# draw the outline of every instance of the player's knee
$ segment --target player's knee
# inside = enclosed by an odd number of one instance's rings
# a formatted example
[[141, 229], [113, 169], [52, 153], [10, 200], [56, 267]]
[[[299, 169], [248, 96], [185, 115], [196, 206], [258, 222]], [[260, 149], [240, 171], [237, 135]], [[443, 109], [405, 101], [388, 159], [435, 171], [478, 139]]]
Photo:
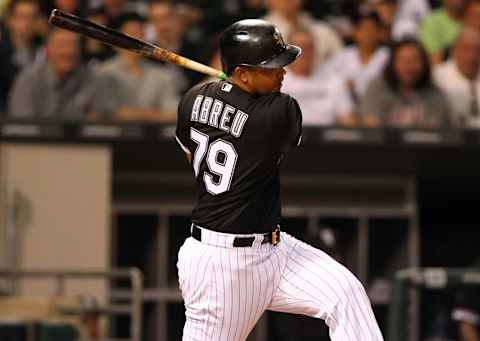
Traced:
[[364, 287], [363, 285], [355, 275], [348, 270], [346, 270], [345, 277], [345, 283], [344, 288], [346, 292], [347, 300], [354, 298], [362, 297], [366, 297], [366, 292]]
[[344, 268], [342, 275], [339, 279], [339, 285], [336, 292], [336, 300], [333, 306], [327, 312], [325, 321], [330, 328], [339, 323], [345, 323], [339, 320], [339, 315], [344, 317], [349, 316], [357, 311], [354, 307], [363, 306], [365, 303], [366, 293], [363, 285], [351, 272]]

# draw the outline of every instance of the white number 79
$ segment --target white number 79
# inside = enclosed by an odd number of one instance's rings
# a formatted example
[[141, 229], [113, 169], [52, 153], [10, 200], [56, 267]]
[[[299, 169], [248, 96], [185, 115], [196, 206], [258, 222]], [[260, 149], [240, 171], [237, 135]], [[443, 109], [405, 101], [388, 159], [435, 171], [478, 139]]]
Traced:
[[[197, 178], [199, 174], [200, 165], [206, 154], [207, 156], [206, 160], [209, 171], [219, 177], [218, 182], [214, 181], [213, 175], [206, 171], [203, 173], [203, 179], [207, 191], [213, 195], [217, 195], [229, 191], [238, 155], [232, 144], [220, 138], [209, 145], [209, 136], [191, 127], [190, 132], [190, 138], [198, 145], [194, 153], [192, 163], [195, 175]], [[219, 161], [219, 155], [223, 154], [223, 160]]]

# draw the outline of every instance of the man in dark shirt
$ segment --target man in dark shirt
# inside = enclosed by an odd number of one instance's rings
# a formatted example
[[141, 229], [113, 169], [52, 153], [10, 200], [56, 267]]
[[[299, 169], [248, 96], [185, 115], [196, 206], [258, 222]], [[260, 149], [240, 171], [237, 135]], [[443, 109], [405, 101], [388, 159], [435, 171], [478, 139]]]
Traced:
[[14, 82], [8, 98], [8, 117], [17, 120], [59, 120], [80, 121], [88, 118], [107, 119], [113, 110], [112, 97], [105, 95], [108, 86], [103, 77], [91, 68], [81, 64], [80, 57], [80, 45], [79, 36], [72, 32], [55, 27], [52, 27], [46, 39], [46, 59], [37, 62], [25, 68], [19, 73]]
[[232, 25], [223, 32], [220, 42], [220, 51], [223, 70], [229, 76], [228, 81], [214, 82], [199, 85], [188, 91], [179, 104], [176, 137], [191, 163], [198, 188], [197, 202], [192, 214], [191, 237], [187, 239], [179, 252], [178, 264], [179, 282], [186, 308], [186, 322], [182, 340], [240, 341], [245, 339], [265, 310], [301, 314], [324, 319], [330, 330], [330, 336], [333, 341], [347, 340], [374, 341], [383, 340], [364, 289], [357, 279], [344, 267], [324, 253], [279, 230], [281, 212], [279, 170], [282, 159], [289, 149], [299, 144], [301, 139], [301, 111], [295, 99], [280, 92], [286, 66], [301, 53], [298, 47], [285, 44], [280, 33], [276, 27], [262, 20], [243, 20]]

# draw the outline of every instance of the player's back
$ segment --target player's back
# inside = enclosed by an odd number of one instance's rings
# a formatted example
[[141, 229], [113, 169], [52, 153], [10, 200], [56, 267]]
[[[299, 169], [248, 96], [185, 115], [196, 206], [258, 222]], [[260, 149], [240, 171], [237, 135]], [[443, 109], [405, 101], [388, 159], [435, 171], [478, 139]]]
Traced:
[[183, 148], [193, 156], [191, 162], [198, 188], [198, 199], [192, 214], [192, 221], [200, 226], [214, 230], [232, 233], [247, 233], [271, 231], [280, 221], [280, 190], [278, 172], [281, 159], [290, 146], [298, 143], [301, 127], [301, 115], [296, 101], [287, 95], [276, 93], [260, 96], [254, 96], [227, 82], [211, 82], [194, 87], [184, 96], [179, 106], [177, 126], [177, 137]]

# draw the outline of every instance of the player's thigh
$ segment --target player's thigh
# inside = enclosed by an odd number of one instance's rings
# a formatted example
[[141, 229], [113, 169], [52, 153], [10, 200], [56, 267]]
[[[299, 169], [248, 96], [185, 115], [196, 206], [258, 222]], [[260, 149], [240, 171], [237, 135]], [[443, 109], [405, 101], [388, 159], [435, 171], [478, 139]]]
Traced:
[[362, 285], [351, 272], [324, 252], [298, 240], [286, 234], [284, 240], [290, 245], [288, 260], [283, 272], [281, 280], [269, 309], [273, 310], [307, 315], [325, 319], [338, 307], [339, 303], [347, 301], [354, 306], [360, 307], [366, 302], [359, 302], [350, 296], [356, 296], [358, 292], [364, 292]]
[[368, 298], [362, 285], [351, 272], [325, 253], [287, 235], [284, 239], [289, 248], [288, 260], [271, 304], [268, 309], [276, 311], [301, 314], [324, 319], [330, 330], [330, 336], [333, 341], [344, 340], [379, 341], [383, 340], [377, 324]]
[[193, 239], [186, 242], [179, 252], [179, 282], [186, 309], [186, 321], [183, 340], [200, 341], [206, 340], [221, 341], [244, 341], [266, 308], [273, 294], [272, 278], [277, 274], [270, 266], [264, 265], [261, 259], [262, 255], [258, 255], [251, 248], [224, 248], [208, 246]]

